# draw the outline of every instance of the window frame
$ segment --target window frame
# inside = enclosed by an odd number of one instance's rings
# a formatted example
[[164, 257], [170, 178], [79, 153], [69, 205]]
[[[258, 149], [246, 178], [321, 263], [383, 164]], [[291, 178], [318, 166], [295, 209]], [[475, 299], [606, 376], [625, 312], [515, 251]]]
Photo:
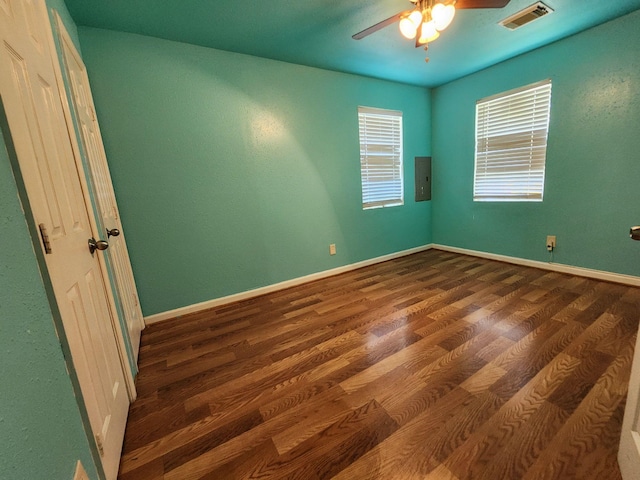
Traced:
[[[400, 206], [404, 205], [403, 115], [402, 111], [360, 106], [358, 110], [359, 143], [360, 149], [360, 170], [362, 193], [362, 210]], [[379, 131], [384, 128], [389, 128], [390, 130]]]
[[546, 160], [551, 108], [552, 84], [551, 78], [481, 99], [476, 102], [473, 200], [480, 202], [542, 202], [544, 195]]

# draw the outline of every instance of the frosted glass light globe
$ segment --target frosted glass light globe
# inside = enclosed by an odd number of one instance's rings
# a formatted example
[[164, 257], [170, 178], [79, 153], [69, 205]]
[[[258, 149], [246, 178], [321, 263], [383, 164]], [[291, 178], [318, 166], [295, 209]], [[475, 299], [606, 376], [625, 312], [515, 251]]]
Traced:
[[399, 28], [401, 33], [405, 38], [410, 39], [414, 39], [417, 33], [417, 28], [408, 16], [400, 20], [399, 24]]
[[417, 30], [418, 26], [419, 27], [422, 22], [423, 18], [422, 12], [418, 10], [413, 10], [409, 16], [409, 18], [415, 26]]
[[448, 27], [452, 21], [455, 15], [455, 7], [452, 5], [445, 5], [441, 3], [437, 3], [431, 10], [431, 14], [435, 27], [438, 31], [442, 31]]
[[421, 33], [419, 40], [419, 44], [424, 44], [433, 41], [439, 37], [439, 33], [436, 28], [434, 21], [426, 22], [422, 24], [422, 28]]

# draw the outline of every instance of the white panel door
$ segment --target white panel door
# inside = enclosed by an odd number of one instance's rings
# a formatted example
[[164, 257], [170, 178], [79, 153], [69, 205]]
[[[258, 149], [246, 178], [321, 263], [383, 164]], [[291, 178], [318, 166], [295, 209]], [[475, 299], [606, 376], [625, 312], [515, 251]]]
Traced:
[[[71, 99], [81, 136], [81, 146], [88, 161], [94, 196], [101, 219], [102, 227], [114, 234], [109, 236], [109, 248], [106, 252], [109, 257], [119, 298], [123, 309], [130, 343], [136, 362], [138, 357], [141, 330], [145, 327], [121, 222], [99, 127], [96, 116], [86, 68], [59, 16], [55, 14], [64, 61], [64, 65], [71, 92]], [[69, 131], [73, 132], [73, 120], [68, 118]]]
[[632, 367], [626, 407], [622, 428], [620, 445], [618, 457], [620, 467], [624, 480], [636, 480], [640, 478], [640, 332], [639, 332], [635, 348], [635, 352]]
[[[74, 157], [66, 126], [51, 56], [52, 33], [44, 0], [1, 0], [0, 6], [0, 93], [35, 223], [40, 226], [43, 239], [41, 245], [57, 303], [90, 422], [108, 479], [116, 479], [129, 402], [119, 349], [114, 332], [114, 321], [98, 259], [101, 252], [89, 253], [88, 242], [93, 236], [90, 208], [86, 202], [86, 186], [81, 165]], [[50, 248], [45, 247], [45, 236]]]

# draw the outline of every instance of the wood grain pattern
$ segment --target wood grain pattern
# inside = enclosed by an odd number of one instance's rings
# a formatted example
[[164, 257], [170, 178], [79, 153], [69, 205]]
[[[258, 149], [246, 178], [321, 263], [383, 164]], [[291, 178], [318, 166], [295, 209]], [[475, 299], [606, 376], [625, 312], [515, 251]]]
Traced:
[[137, 382], [139, 397], [130, 410], [119, 476], [120, 480], [258, 479], [274, 478], [323, 479], [620, 479], [616, 456], [640, 310], [640, 289], [435, 250], [430, 250], [286, 290], [151, 325], [143, 333]]

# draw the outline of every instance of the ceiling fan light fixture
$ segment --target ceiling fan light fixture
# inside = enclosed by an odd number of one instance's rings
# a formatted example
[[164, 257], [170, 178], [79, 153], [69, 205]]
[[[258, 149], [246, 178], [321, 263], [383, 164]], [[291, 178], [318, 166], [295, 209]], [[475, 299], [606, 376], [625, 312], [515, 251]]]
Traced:
[[456, 10], [454, 5], [450, 4], [446, 5], [442, 3], [436, 3], [431, 10], [431, 16], [435, 24], [436, 29], [439, 31], [446, 29], [451, 23], [455, 15]]
[[[455, 18], [457, 1], [460, 9], [483, 8], [502, 8], [511, 1], [509, 0], [408, 0], [416, 7], [411, 11], [403, 11], [371, 26], [353, 35], [352, 39], [359, 40], [391, 24], [398, 22], [401, 34], [408, 39], [415, 39], [415, 48], [421, 47], [428, 48], [428, 43], [434, 41], [440, 36], [440, 32], [446, 29]], [[499, 23], [512, 29], [512, 16]], [[538, 8], [536, 15], [540, 16], [542, 11]], [[539, 1], [534, 7], [543, 3]], [[542, 14], [549, 13], [545, 10]]]

